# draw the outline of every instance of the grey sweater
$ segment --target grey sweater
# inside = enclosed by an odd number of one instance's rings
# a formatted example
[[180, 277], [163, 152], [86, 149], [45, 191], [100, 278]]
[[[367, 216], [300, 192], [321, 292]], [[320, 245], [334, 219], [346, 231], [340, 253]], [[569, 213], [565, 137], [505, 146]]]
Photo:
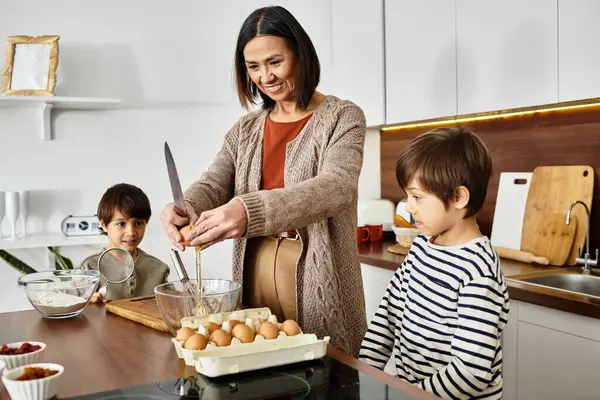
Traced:
[[260, 190], [264, 125], [268, 112], [264, 110], [251, 112], [239, 119], [226, 135], [222, 147], [207, 171], [185, 191], [185, 196], [198, 213], [223, 205], [235, 197], [241, 199], [246, 209], [248, 220], [246, 236], [235, 240], [233, 251], [233, 279], [242, 283], [246, 238], [271, 235], [296, 229], [300, 233], [302, 248], [296, 270], [297, 303], [297, 321], [306, 333], [315, 333], [319, 338], [330, 336], [332, 345], [357, 357], [367, 326], [362, 279], [356, 239], [357, 213], [357, 186], [362, 165], [366, 123], [363, 111], [353, 103], [328, 95], [315, 110], [311, 118], [297, 137], [287, 145], [284, 172], [284, 189]]

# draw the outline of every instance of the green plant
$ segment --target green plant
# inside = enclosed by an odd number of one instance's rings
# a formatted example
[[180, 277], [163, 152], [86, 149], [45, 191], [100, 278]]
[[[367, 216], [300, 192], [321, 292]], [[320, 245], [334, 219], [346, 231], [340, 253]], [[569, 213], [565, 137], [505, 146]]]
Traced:
[[[5, 250], [0, 250], [0, 258], [19, 273], [24, 274], [33, 273], [37, 271], [26, 263], [10, 253]], [[68, 258], [60, 254], [58, 248], [54, 247], [48, 247], [48, 249], [55, 257], [55, 269], [59, 270], [62, 269], [64, 270], [73, 269], [73, 262]]]

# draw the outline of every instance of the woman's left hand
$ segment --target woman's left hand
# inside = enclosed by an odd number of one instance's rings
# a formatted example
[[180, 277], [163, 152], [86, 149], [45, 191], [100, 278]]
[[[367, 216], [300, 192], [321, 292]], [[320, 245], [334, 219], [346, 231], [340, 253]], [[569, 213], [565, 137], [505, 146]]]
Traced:
[[187, 236], [191, 246], [200, 246], [203, 250], [223, 240], [240, 237], [245, 233], [247, 226], [247, 217], [245, 208], [241, 200], [234, 199], [228, 203], [212, 210], [201, 213], [193, 228]]

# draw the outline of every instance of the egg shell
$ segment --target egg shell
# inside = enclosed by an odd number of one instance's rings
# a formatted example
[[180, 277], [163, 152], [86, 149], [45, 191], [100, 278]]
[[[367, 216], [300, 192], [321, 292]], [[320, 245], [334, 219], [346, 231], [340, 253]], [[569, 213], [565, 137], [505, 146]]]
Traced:
[[284, 332], [289, 336], [294, 336], [300, 334], [300, 328], [296, 321], [290, 319], [285, 321], [280, 325], [280, 330]]
[[255, 335], [251, 328], [246, 325], [240, 324], [239, 323], [232, 331], [232, 336], [238, 339], [243, 343], [250, 343], [254, 341]]
[[241, 323], [239, 320], [238, 320], [233, 319], [228, 321], [232, 329], [237, 325]]
[[266, 339], [273, 339], [277, 338], [278, 332], [279, 331], [276, 325], [270, 322], [266, 321], [261, 324], [257, 332], [258, 334], [262, 335]]
[[231, 335], [226, 331], [221, 329], [217, 329], [210, 335], [210, 339], [209, 340], [214, 343], [219, 347], [222, 347], [227, 346], [231, 344]]
[[182, 237], [181, 244], [186, 247], [190, 247], [191, 246], [190, 242], [185, 239], [185, 238], [189, 233], [192, 229], [192, 225], [189, 225], [184, 227], [179, 231]]
[[183, 346], [185, 349], [194, 350], [204, 350], [206, 347], [208, 342], [206, 337], [204, 335], [198, 334], [194, 334], [187, 339]]
[[183, 327], [177, 332], [176, 339], [178, 341], [185, 341], [196, 332], [192, 329], [188, 327]]

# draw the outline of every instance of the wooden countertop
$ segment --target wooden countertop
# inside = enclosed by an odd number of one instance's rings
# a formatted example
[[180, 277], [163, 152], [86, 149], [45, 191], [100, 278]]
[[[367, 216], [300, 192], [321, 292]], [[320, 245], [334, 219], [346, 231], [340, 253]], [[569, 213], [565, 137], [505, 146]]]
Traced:
[[[57, 320], [44, 319], [36, 310], [0, 314], [0, 344], [22, 341], [41, 341], [47, 344], [47, 348], [42, 361], [60, 363], [65, 369], [59, 385], [58, 397], [63, 398], [135, 386], [197, 375], [195, 369], [186, 366], [183, 360], [179, 360], [170, 339], [170, 334], [161, 332], [106, 312], [103, 305], [89, 304], [80, 316], [71, 319]], [[360, 371], [416, 400], [436, 400], [440, 399], [384, 372], [376, 369], [330, 346], [328, 355], [352, 368]], [[6, 400], [10, 398], [4, 387], [0, 385], [0, 400]]]
[[[566, 273], [574, 269], [551, 266], [542, 266], [535, 264], [529, 264], [502, 258], [501, 264], [507, 283], [510, 299], [522, 301], [590, 317], [600, 318], [600, 299], [583, 294], [565, 292], [546, 287], [540, 287], [517, 281], [511, 280], [522, 275], [547, 271], [560, 271]], [[359, 256], [361, 263], [394, 271], [398, 268], [404, 259], [404, 256], [390, 253], [388, 247], [395, 244], [392, 240], [376, 243], [367, 243], [359, 246]]]

